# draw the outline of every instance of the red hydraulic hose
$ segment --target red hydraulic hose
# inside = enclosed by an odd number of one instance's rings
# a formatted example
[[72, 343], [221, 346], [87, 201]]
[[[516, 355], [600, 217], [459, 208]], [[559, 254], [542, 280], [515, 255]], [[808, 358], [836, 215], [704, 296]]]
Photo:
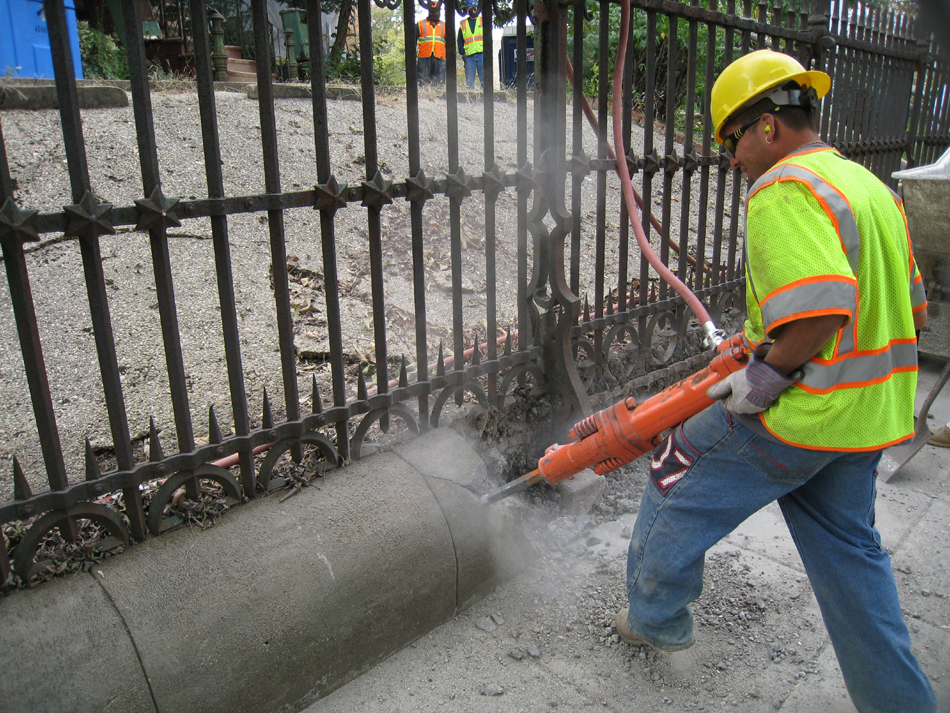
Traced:
[[621, 20], [613, 85], [613, 127], [617, 172], [621, 179], [622, 191], [632, 226], [642, 252], [657, 272], [685, 301], [702, 325], [707, 338], [707, 344], [711, 346], [718, 345], [722, 340], [722, 334], [714, 325], [708, 312], [692, 291], [667, 267], [663, 264], [650, 246], [639, 220], [634, 218], [639, 216], [634, 195], [634, 191], [625, 158], [622, 137], [622, 107], [621, 103], [624, 66], [630, 20], [630, 2], [622, 1], [621, 6]]

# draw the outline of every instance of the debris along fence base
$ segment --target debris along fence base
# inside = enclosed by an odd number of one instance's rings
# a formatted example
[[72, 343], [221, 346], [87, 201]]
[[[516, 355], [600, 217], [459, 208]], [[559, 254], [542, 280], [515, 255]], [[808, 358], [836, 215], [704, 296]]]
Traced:
[[[487, 2], [479, 6], [484, 26], [513, 25], [516, 65], [512, 100], [485, 91], [471, 104], [449, 71], [443, 94], [417, 88], [413, 4], [357, 0], [350, 49], [361, 57], [360, 104], [328, 98], [329, 63], [322, 41], [309, 44], [309, 99], [275, 99], [273, 32], [264, 0], [249, 3], [256, 72], [256, 98], [215, 92], [208, 7], [199, 0], [181, 6], [194, 28], [194, 92], [151, 92], [138, 2], [124, 4], [132, 108], [79, 110], [64, 3], [45, 2], [59, 108], [57, 113], [0, 112], [0, 233], [7, 283], [0, 322], [9, 354], [0, 381], [7, 407], [1, 415], [0, 577], [9, 587], [47, 578], [109, 548], [153, 536], [279, 488], [297, 486], [321, 473], [476, 412], [501, 413], [533, 390], [558, 396], [562, 427], [584, 416], [594, 398], [703, 351], [700, 329], [630, 241], [630, 217], [621, 203], [606, 122], [617, 3]], [[642, 226], [666, 264], [698, 295], [720, 326], [740, 328], [743, 181], [714, 146], [705, 110], [714, 78], [731, 59], [763, 46], [789, 53], [834, 77], [821, 117], [824, 137], [887, 181], [896, 165], [928, 163], [950, 142], [946, 70], [908, 15], [856, 5], [632, 1], [633, 26], [622, 97], [624, 156], [643, 204]], [[405, 87], [395, 94], [374, 84], [375, 13], [381, 8], [402, 18], [401, 33]], [[492, 31], [483, 33], [486, 86], [494, 86], [497, 51]], [[455, 38], [462, 8], [440, 6], [447, 37]], [[523, 463], [523, 444], [510, 438], [511, 463]], [[528, 38], [534, 45], [534, 87], [529, 92]], [[455, 42], [445, 43], [448, 67], [457, 63]], [[311, 0], [306, 16], [321, 18], [321, 4]]]

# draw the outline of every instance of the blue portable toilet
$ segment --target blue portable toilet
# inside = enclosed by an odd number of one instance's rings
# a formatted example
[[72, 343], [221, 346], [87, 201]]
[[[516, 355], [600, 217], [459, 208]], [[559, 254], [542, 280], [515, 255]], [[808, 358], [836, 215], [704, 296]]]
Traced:
[[[515, 87], [517, 83], [517, 37], [509, 32], [509, 28], [505, 28], [506, 32], [501, 39], [501, 47], [499, 51], [500, 80], [502, 84], [508, 87]], [[527, 84], [528, 88], [532, 88], [534, 84], [534, 38], [532, 34], [526, 37], [527, 48], [526, 69]]]
[[[47, 24], [42, 0], [0, 0], [0, 76], [28, 77], [50, 79], [54, 78], [52, 55]], [[76, 79], [83, 79], [83, 74], [75, 7], [75, 0], [65, 0], [66, 17], [74, 71]]]

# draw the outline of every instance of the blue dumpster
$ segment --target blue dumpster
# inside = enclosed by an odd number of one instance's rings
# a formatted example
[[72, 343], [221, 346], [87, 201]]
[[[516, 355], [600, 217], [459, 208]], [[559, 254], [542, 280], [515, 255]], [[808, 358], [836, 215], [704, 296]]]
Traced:
[[[500, 79], [503, 85], [514, 88], [517, 84], [517, 37], [512, 35], [504, 35], [501, 39], [501, 48], [499, 52]], [[533, 87], [534, 79], [534, 53], [533, 36], [526, 36], [527, 50], [527, 87]]]
[[[0, 0], [0, 76], [30, 77], [50, 79], [55, 78], [47, 24], [42, 0]], [[75, 0], [66, 0], [65, 5], [68, 31], [75, 77], [82, 80], [83, 75], [75, 8]]]

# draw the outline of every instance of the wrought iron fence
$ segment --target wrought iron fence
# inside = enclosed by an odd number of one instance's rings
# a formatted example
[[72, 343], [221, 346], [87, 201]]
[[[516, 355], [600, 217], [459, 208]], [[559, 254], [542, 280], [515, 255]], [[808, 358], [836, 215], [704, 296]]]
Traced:
[[[0, 582], [26, 581], [37, 571], [37, 549], [52, 532], [75, 541], [84, 522], [96, 522], [104, 534], [98, 548], [144, 539], [178, 524], [166, 508], [176, 497], [198, 498], [201, 483], [215, 483], [225, 503], [236, 504], [274, 488], [282, 459], [328, 469], [365, 455], [371, 435], [398, 430], [411, 434], [437, 428], [452, 408], [502, 409], [525, 383], [559, 394], [566, 405], [565, 420], [585, 414], [598, 393], [650, 382], [650, 372], [701, 353], [701, 339], [680, 299], [661, 282], [630, 238], [630, 219], [618, 198], [613, 150], [607, 128], [615, 2], [565, 4], [517, 0], [512, 9], [483, 1], [484, 26], [508, 12], [517, 28], [517, 58], [527, 58], [527, 33], [534, 34], [535, 80], [530, 92], [525, 63], [520, 61], [513, 98], [480, 91], [482, 161], [461, 161], [459, 107], [472, 99], [449, 70], [443, 98], [445, 162], [427, 175], [423, 160], [413, 27], [417, 8], [404, 0], [388, 6], [402, 13], [406, 38], [405, 141], [379, 142], [370, 0], [358, 1], [363, 176], [348, 186], [332, 157], [323, 43], [311, 44], [312, 137], [317, 183], [312, 189], [286, 191], [282, 175], [269, 52], [258, 51], [258, 96], [265, 190], [238, 195], [227, 192], [208, 33], [195, 33], [196, 83], [207, 198], [166, 196], [157, 146], [143, 42], [127, 48], [143, 196], [131, 205], [111, 205], [101, 176], [90, 175], [62, 2], [46, 2], [71, 197], [62, 211], [41, 213], [20, 201], [0, 123], [0, 233], [12, 311], [31, 400], [37, 458], [26, 471], [14, 452], [0, 522], [18, 538], [0, 547]], [[642, 226], [662, 257], [722, 322], [741, 311], [742, 180], [714, 146], [706, 108], [716, 74], [738, 55], [767, 46], [832, 73], [835, 88], [823, 107], [822, 130], [830, 142], [886, 180], [901, 161], [926, 164], [950, 142], [946, 69], [937, 64], [905, 15], [839, 4], [792, 2], [630, 0], [637, 15], [623, 81], [622, 152], [642, 194]], [[114, 462], [105, 469], [87, 439], [78, 469], [64, 451], [30, 280], [26, 248], [47, 233], [79, 246], [87, 296], [66, 295], [87, 302]], [[170, 422], [150, 425], [148, 457], [135, 453], [115, 336], [116, 322], [102, 265], [101, 240], [123, 226], [147, 233], [171, 405]], [[206, 425], [196, 426], [173, 273], [168, 231], [182, 223], [210, 221], [228, 394], [225, 434], [211, 405]], [[255, 213], [268, 240], [269, 282], [256, 287], [273, 292], [276, 341], [251, 347], [279, 351], [280, 400], [274, 408], [266, 391], [253, 415], [246, 381], [229, 224]], [[295, 335], [300, 326], [290, 282], [301, 274], [287, 250], [286, 217], [316, 209], [321, 226], [306, 238], [319, 250], [319, 269], [307, 273], [322, 284], [327, 376], [322, 393], [314, 376], [307, 389]], [[364, 222], [372, 318], [372, 349], [355, 369], [344, 357], [351, 345], [342, 316], [340, 226], [354, 214]], [[426, 260], [435, 229], [431, 211], [446, 204], [451, 329], [437, 330], [430, 325], [433, 276]], [[411, 304], [398, 310], [411, 329], [414, 354], [394, 356], [388, 319], [394, 307], [383, 247], [402, 252], [411, 284]], [[468, 202], [484, 215], [478, 246], [484, 278], [483, 298], [473, 303], [467, 298], [463, 207]], [[264, 0], [252, 4], [255, 41], [260, 49], [271, 43]], [[386, 232], [397, 201], [409, 205], [408, 233]], [[516, 138], [516, 154], [507, 168], [496, 161], [499, 133]], [[495, 85], [495, 39], [484, 33], [485, 84]], [[140, 37], [138, 3], [124, 4], [126, 37]], [[209, 27], [205, 2], [193, 0], [188, 11], [196, 27]], [[496, 127], [499, 106], [514, 101], [515, 126]], [[455, 37], [460, 7], [445, 7], [446, 37]], [[387, 175], [393, 151], [408, 163], [405, 176]], [[174, 452], [165, 454], [158, 433], [166, 426], [174, 428]], [[598, 86], [595, 113], [583, 91]], [[320, 17], [320, 0], [309, 1], [308, 16]], [[456, 64], [454, 42], [447, 42], [447, 65]], [[448, 338], [432, 344], [436, 330]]]

